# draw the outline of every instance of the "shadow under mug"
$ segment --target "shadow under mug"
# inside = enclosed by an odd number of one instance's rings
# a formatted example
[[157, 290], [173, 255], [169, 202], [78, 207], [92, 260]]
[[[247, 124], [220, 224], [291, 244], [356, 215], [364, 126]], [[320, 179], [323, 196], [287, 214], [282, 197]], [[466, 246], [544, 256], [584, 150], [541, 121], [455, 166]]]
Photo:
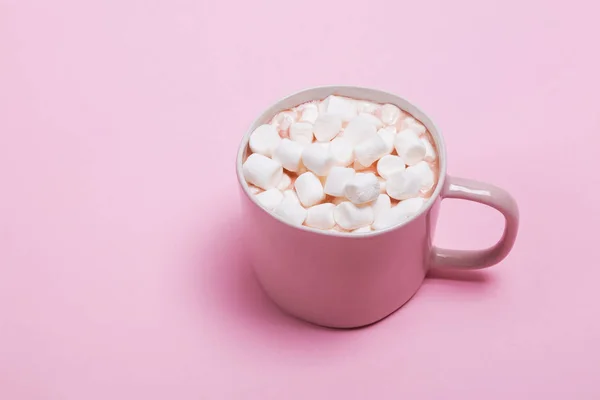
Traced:
[[[280, 100], [266, 110], [250, 127], [243, 137], [236, 160], [237, 173], [242, 195], [244, 241], [249, 259], [259, 282], [269, 297], [285, 312], [312, 323], [328, 327], [349, 328], [372, 324], [390, 315], [410, 299], [419, 288], [430, 268], [480, 269], [494, 265], [506, 257], [515, 242], [519, 221], [518, 208], [513, 198], [504, 190], [489, 184], [448, 176], [446, 172], [447, 159], [443, 138], [431, 119], [418, 108], [399, 96], [375, 89], [344, 86], [325, 86], [304, 90]], [[260, 125], [266, 123], [277, 113], [308, 101], [323, 99], [332, 94], [381, 103], [391, 103], [410, 113], [424, 124], [432, 135], [438, 152], [439, 166], [439, 179], [434, 192], [419, 214], [398, 225], [384, 230], [358, 234], [324, 231], [291, 225], [260, 207], [250, 192], [242, 171], [242, 164], [249, 153], [248, 144], [251, 132]], [[432, 239], [437, 222], [440, 203], [443, 198], [458, 198], [485, 204], [501, 212], [505, 218], [504, 234], [494, 246], [481, 250], [459, 250], [443, 249], [433, 246]]]

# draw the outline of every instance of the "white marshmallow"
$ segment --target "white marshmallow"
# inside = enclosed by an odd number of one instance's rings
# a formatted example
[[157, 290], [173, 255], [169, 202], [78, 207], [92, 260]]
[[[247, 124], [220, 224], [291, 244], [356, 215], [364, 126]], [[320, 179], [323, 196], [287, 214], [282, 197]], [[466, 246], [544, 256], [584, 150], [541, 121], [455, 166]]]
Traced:
[[279, 205], [273, 210], [274, 214], [280, 217], [287, 222], [293, 225], [302, 225], [306, 217], [307, 213], [306, 209], [303, 208], [296, 194], [293, 190], [288, 190], [283, 193], [283, 199]]
[[284, 191], [290, 188], [292, 181], [290, 176], [284, 172], [280, 181], [277, 186], [277, 190], [278, 189], [283, 192]]
[[344, 194], [353, 204], [365, 204], [377, 199], [380, 194], [380, 186], [377, 177], [372, 173], [360, 173], [355, 175], [355, 177], [347, 182], [344, 190]]
[[379, 104], [368, 101], [357, 101], [356, 105], [358, 113], [368, 113], [375, 114], [381, 107]]
[[313, 123], [314, 124], [319, 114], [317, 105], [313, 103], [309, 103], [309, 104], [304, 105], [301, 110], [301, 114], [300, 121], [305, 122]]
[[396, 135], [396, 130], [395, 126], [387, 126], [389, 127], [382, 128], [377, 131], [377, 134], [382, 138], [386, 145], [386, 152], [387, 154], [391, 154], [393, 152], [394, 148], [394, 142]]
[[338, 197], [340, 196], [344, 196], [344, 190], [347, 183], [355, 177], [355, 170], [352, 168], [348, 168], [336, 166], [331, 168], [331, 170], [326, 178], [326, 182], [324, 188], [324, 192], [329, 195]]
[[351, 141], [342, 137], [338, 137], [333, 139], [330, 143], [330, 153], [333, 158], [336, 165], [341, 166], [347, 166], [351, 164], [354, 160], [354, 152], [353, 145]]
[[302, 144], [310, 144], [313, 140], [313, 124], [306, 122], [296, 122], [291, 125], [289, 131], [289, 135], [291, 140], [295, 141]]
[[374, 216], [372, 208], [373, 207], [367, 206], [358, 207], [349, 201], [345, 201], [337, 205], [334, 211], [334, 218], [337, 224], [342, 228], [348, 230], [352, 230], [369, 225], [373, 222]]
[[299, 199], [304, 207], [310, 207], [320, 202], [326, 197], [321, 182], [318, 177], [311, 172], [306, 172], [299, 176], [296, 180], [294, 185]]
[[320, 115], [326, 113], [326, 108], [327, 104], [323, 101], [319, 101], [317, 104], [318, 106], [318, 110]]
[[273, 119], [272, 123], [275, 127], [275, 128], [281, 132], [287, 133], [290, 127], [296, 120], [296, 113], [294, 112], [285, 111], [277, 114]]
[[313, 130], [315, 136], [318, 141], [324, 142], [332, 140], [341, 130], [342, 126], [342, 121], [339, 115], [331, 114], [321, 114], [316, 119]]
[[410, 129], [412, 130], [419, 135], [423, 135], [426, 131], [426, 130], [425, 126], [414, 118], [412, 117], [407, 117], [402, 120], [402, 121], [400, 125], [400, 130]]
[[283, 172], [281, 164], [261, 154], [252, 153], [243, 164], [243, 175], [247, 182], [266, 190], [275, 188], [280, 181], [282, 177]]
[[371, 122], [374, 126], [375, 124], [376, 129], [382, 128], [384, 124], [383, 123], [378, 117], [370, 113], [362, 112], [363, 113], [359, 113], [359, 116], [364, 119]]
[[344, 130], [344, 134], [343, 137], [349, 140], [354, 144], [356, 144], [365, 139], [376, 134], [377, 129], [373, 122], [367, 118], [363, 116], [357, 116], [350, 121]]
[[386, 144], [382, 138], [378, 135], [374, 134], [355, 145], [354, 150], [355, 156], [361, 165], [368, 167], [372, 165], [376, 161], [383, 156], [387, 154], [387, 148]]
[[372, 230], [371, 226], [364, 226], [366, 227], [357, 228], [359, 229], [352, 230], [352, 233], [367, 233], [372, 231]]
[[387, 125], [391, 125], [395, 124], [398, 119], [404, 113], [397, 106], [390, 104], [386, 104], [381, 107], [380, 112], [381, 119], [383, 123]]
[[274, 188], [263, 192], [256, 195], [256, 199], [261, 206], [267, 210], [272, 211], [280, 204], [284, 197], [282, 192], [278, 189]]
[[391, 197], [398, 200], [403, 200], [418, 196], [421, 185], [418, 175], [413, 171], [404, 170], [404, 171], [393, 173], [387, 181], [386, 190], [387, 194]]
[[336, 205], [329, 203], [325, 203], [310, 207], [307, 211], [307, 216], [305, 222], [306, 226], [322, 229], [330, 229], [335, 226], [335, 222], [333, 214]]
[[378, 180], [380, 184], [380, 193], [385, 194], [386, 192], [387, 181], [383, 178], [379, 176], [378, 179]]
[[394, 208], [407, 215], [411, 217], [419, 213], [426, 200], [420, 197], [416, 197], [418, 198], [413, 198], [404, 200], [398, 203]]
[[328, 151], [329, 155], [329, 157], [333, 159], [330, 148], [331, 146], [331, 142], [313, 142], [312, 144], [319, 146]]
[[421, 139], [425, 146], [426, 150], [425, 157], [424, 156], [425, 161], [432, 162], [437, 158], [437, 155], [435, 150], [430, 142], [426, 137], [422, 137]]
[[272, 159], [280, 163], [286, 170], [294, 172], [298, 171], [300, 165], [303, 149], [304, 151], [304, 145], [286, 138], [282, 140], [278, 146], [274, 151]]
[[393, 207], [378, 215], [374, 220], [372, 227], [373, 230], [380, 230], [388, 228], [399, 224], [408, 219], [409, 215], [402, 210], [398, 210], [397, 207]]
[[412, 124], [410, 129], [414, 130], [417, 134], [422, 135], [424, 135], [425, 134], [427, 130], [425, 126], [419, 122], [417, 121], [416, 123]]
[[380, 194], [377, 199], [372, 205], [374, 215], [374, 219], [377, 220], [380, 215], [386, 212], [390, 209], [391, 209], [391, 200], [389, 196], [385, 194]]
[[417, 214], [421, 209], [425, 201], [423, 198], [417, 197], [419, 198], [413, 198], [402, 201], [397, 205], [377, 215], [372, 226], [374, 230], [379, 230], [388, 228], [399, 224], [407, 220]]
[[410, 129], [405, 129], [397, 134], [394, 142], [395, 148], [398, 154], [404, 161], [408, 165], [413, 165], [423, 160], [425, 156], [426, 152], [425, 146], [417, 134], [417, 133]]
[[331, 95], [323, 101], [324, 112], [330, 114], [335, 114], [340, 116], [343, 121], [348, 121], [357, 115], [357, 110], [356, 105], [353, 100], [333, 95]]
[[421, 190], [426, 191], [432, 188], [435, 182], [435, 178], [434, 173], [430, 165], [426, 161], [422, 161], [412, 166], [408, 167], [407, 170], [415, 173], [419, 177], [420, 185]]
[[250, 136], [249, 145], [252, 152], [264, 155], [270, 157], [281, 141], [279, 134], [274, 126], [267, 124], [263, 124], [253, 131]]
[[394, 173], [403, 171], [406, 167], [404, 162], [401, 157], [393, 155], [385, 155], [378, 161], [377, 166], [377, 171], [379, 175], [385, 179], [389, 179], [390, 176]]
[[302, 155], [302, 161], [308, 170], [309, 170], [320, 176], [326, 176], [335, 164], [335, 160], [328, 146], [324, 146], [319, 143], [312, 143], [304, 148]]

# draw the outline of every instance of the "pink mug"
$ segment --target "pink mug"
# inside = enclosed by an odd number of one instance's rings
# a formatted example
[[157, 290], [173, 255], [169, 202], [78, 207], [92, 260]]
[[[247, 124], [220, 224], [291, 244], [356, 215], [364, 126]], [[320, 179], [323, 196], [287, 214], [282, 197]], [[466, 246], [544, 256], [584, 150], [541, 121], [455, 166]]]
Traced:
[[[238, 179], [242, 190], [243, 227], [249, 260], [263, 289], [280, 308], [292, 315], [315, 324], [338, 328], [358, 327], [374, 323], [390, 315], [410, 299], [421, 285], [428, 271], [433, 268], [476, 269], [485, 268], [498, 263], [505, 258], [513, 246], [517, 234], [519, 217], [517, 204], [509, 193], [492, 185], [446, 175], [446, 153], [443, 139], [433, 122], [417, 107], [400, 97], [383, 91], [361, 87], [328, 86], [307, 89], [280, 100], [265, 111], [250, 127], [242, 139], [236, 162]], [[410, 113], [427, 127], [435, 142], [439, 155], [440, 175], [436, 189], [420, 213], [401, 224], [384, 230], [358, 234], [324, 231], [289, 224], [260, 207], [250, 192], [242, 172], [242, 164], [248, 154], [249, 134], [258, 126], [269, 121], [276, 113], [308, 101], [321, 99], [334, 94], [381, 103], [391, 103]], [[502, 237], [493, 247], [481, 250], [454, 250], [435, 247], [432, 242], [441, 201], [446, 198], [458, 198], [485, 204], [499, 210], [505, 216], [505, 227]]]

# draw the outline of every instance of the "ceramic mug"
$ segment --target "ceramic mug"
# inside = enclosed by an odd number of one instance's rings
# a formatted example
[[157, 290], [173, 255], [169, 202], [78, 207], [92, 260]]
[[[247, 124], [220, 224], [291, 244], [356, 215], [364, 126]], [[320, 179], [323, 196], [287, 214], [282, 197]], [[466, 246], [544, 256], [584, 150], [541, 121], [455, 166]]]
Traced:
[[[433, 268], [476, 269], [492, 266], [505, 258], [513, 246], [517, 234], [519, 218], [517, 204], [509, 193], [497, 187], [467, 179], [446, 175], [447, 158], [443, 138], [431, 119], [418, 108], [401, 97], [383, 91], [360, 87], [328, 86], [307, 89], [280, 100], [266, 110], [250, 127], [243, 138], [237, 156], [237, 173], [242, 193], [243, 228], [250, 263], [262, 288], [280, 308], [292, 315], [315, 324], [338, 328], [358, 327], [374, 323], [390, 315], [410, 299], [421, 285], [428, 271]], [[432, 136], [438, 151], [439, 165], [439, 178], [435, 191], [419, 213], [401, 224], [384, 230], [359, 234], [325, 231], [291, 225], [260, 207], [251, 193], [243, 176], [242, 165], [249, 153], [248, 144], [251, 132], [279, 112], [308, 101], [323, 99], [332, 94], [381, 103], [391, 103], [410, 113], [427, 127]], [[452, 250], [435, 247], [432, 242], [441, 201], [446, 198], [457, 198], [485, 204], [501, 212], [505, 218], [504, 234], [494, 246], [481, 250]]]

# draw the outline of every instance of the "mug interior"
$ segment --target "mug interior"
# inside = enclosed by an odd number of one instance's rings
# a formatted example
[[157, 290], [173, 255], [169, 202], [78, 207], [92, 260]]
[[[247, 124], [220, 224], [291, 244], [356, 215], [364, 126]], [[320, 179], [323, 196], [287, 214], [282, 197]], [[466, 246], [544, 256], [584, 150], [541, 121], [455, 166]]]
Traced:
[[[446, 174], [446, 155], [445, 144], [441, 135], [432, 120], [418, 107], [399, 96], [381, 90], [354, 86], [320, 86], [299, 91], [276, 102], [261, 114], [251, 125], [242, 138], [236, 161], [236, 169], [239, 182], [246, 196], [262, 210], [281, 222], [294, 228], [308, 231], [319, 234], [348, 237], [361, 237], [378, 235], [403, 226], [427, 211], [439, 195], [444, 185]], [[328, 95], [336, 95], [348, 97], [360, 100], [365, 100], [383, 104], [390, 103], [409, 113], [422, 123], [423, 123], [431, 135], [436, 147], [439, 165], [439, 174], [435, 190], [420, 211], [400, 224], [381, 230], [362, 233], [354, 233], [327, 231], [315, 229], [304, 226], [298, 226], [290, 224], [276, 215], [268, 212], [261, 207], [249, 190], [249, 186], [244, 178], [242, 166], [244, 161], [250, 155], [249, 144], [249, 139], [252, 132], [259, 126], [268, 122], [278, 113], [309, 101], [325, 99]]]

